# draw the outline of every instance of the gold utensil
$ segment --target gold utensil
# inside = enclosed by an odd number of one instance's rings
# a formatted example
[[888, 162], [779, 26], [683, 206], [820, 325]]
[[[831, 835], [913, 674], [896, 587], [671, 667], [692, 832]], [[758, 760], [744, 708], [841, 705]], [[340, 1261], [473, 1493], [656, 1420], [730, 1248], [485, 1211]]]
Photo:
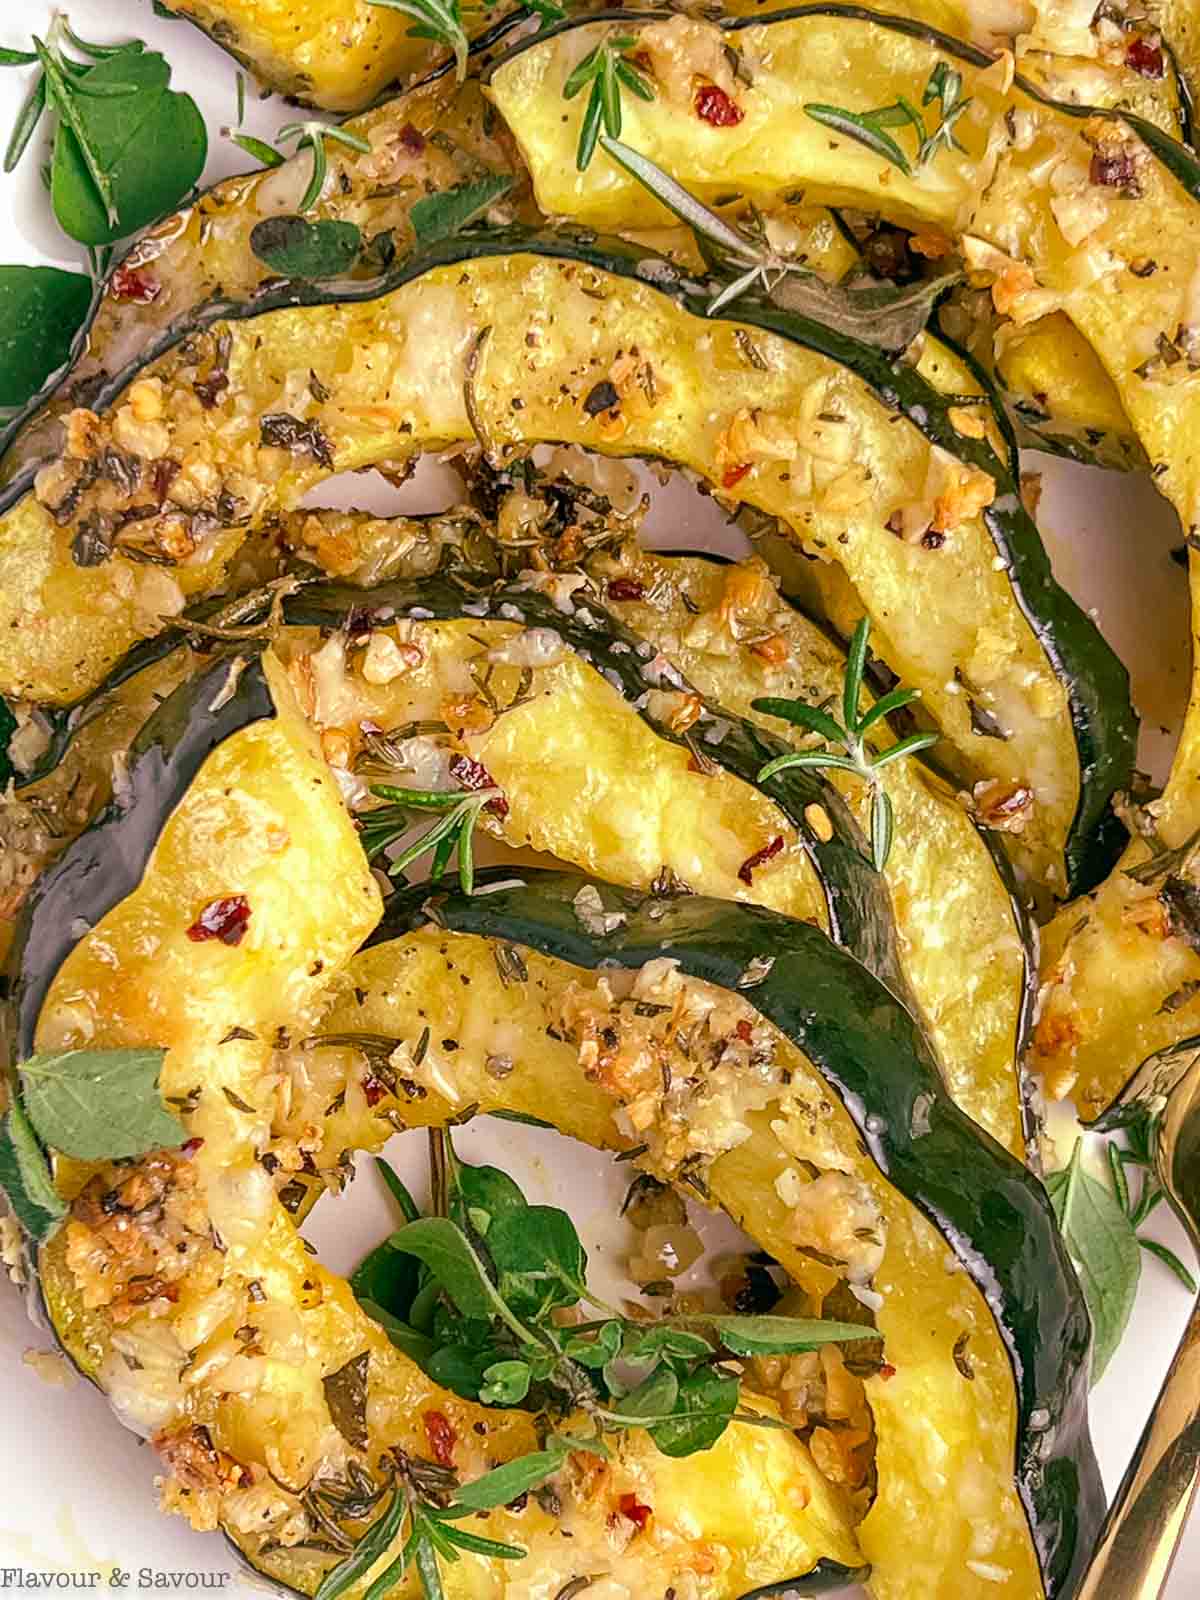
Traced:
[[[1200, 1302], [1196, 1303], [1160, 1394], [1112, 1505], [1094, 1555], [1075, 1600], [1160, 1600], [1200, 1481]], [[1194, 1247], [1200, 1248], [1200, 1038], [1193, 1038], [1146, 1063], [1125, 1097], [1162, 1107], [1157, 1126], [1155, 1170]]]

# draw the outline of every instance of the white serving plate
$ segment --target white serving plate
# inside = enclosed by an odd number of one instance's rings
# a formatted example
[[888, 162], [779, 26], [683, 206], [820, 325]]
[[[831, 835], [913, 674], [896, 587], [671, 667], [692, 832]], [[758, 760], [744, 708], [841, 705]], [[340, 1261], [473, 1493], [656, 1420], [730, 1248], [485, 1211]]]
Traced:
[[[117, 1424], [100, 1395], [79, 1380], [67, 1388], [49, 1385], [22, 1361], [26, 1351], [51, 1349], [49, 1334], [31, 1325], [19, 1294], [0, 1282], [0, 1589], [21, 1593], [19, 1571], [96, 1574], [95, 1588], [115, 1587], [143, 1593], [208, 1588], [229, 1596], [248, 1596], [270, 1587], [244, 1570], [219, 1535], [194, 1535], [179, 1518], [162, 1518], [154, 1508], [155, 1457]], [[1140, 764], [1161, 778], [1186, 699], [1189, 670], [1187, 578], [1168, 553], [1180, 536], [1173, 518], [1146, 480], [1092, 470], [1034, 455], [1025, 466], [1045, 473], [1040, 520], [1059, 577], [1097, 618], [1132, 672], [1135, 702], [1144, 717]], [[616, 1285], [633, 1232], [616, 1220], [627, 1172], [596, 1154], [585, 1169], [557, 1135], [484, 1119], [458, 1132], [457, 1144], [467, 1159], [491, 1158], [512, 1171], [534, 1202], [561, 1204], [574, 1215], [591, 1253], [598, 1284], [609, 1274]], [[1137, 1440], [1190, 1309], [1187, 1295], [1165, 1269], [1147, 1256], [1132, 1326], [1091, 1402], [1092, 1428], [1106, 1484], [1114, 1490]], [[248, 166], [247, 159], [218, 132], [236, 118], [235, 64], [186, 23], [160, 20], [145, 5], [73, 0], [70, 22], [86, 37], [112, 41], [133, 33], [169, 56], [177, 84], [197, 98], [211, 134], [206, 183]], [[14, 176], [0, 181], [0, 262], [81, 266], [81, 254], [58, 232], [40, 184], [36, 144]], [[331, 1268], [345, 1271], [396, 1222], [382, 1187], [360, 1160], [359, 1179], [340, 1201], [320, 1205], [305, 1230]], [[657, 492], [647, 529], [650, 542], [676, 550], [686, 545], [738, 554], [741, 535], [723, 525], [714, 505], [679, 482]], [[44, 33], [56, 8], [49, 0], [8, 0], [0, 9], [0, 45], [27, 47], [30, 33]], [[321, 501], [385, 511], [402, 504], [379, 478], [343, 480], [322, 490]], [[1200, 1591], [1200, 1515], [1185, 1538], [1167, 1593], [1168, 1600], [1193, 1600]], [[275, 100], [259, 102], [250, 90], [244, 127], [265, 138], [296, 114]], [[418, 1134], [394, 1138], [386, 1154], [421, 1192], [424, 1143]], [[28, 82], [26, 71], [0, 70], [0, 145], [6, 137]], [[403, 493], [405, 509], [434, 510], [447, 503], [445, 482], [427, 471]], [[1163, 1207], [1148, 1230], [1188, 1258], [1182, 1231]], [[1075, 1132], [1068, 1118], [1054, 1118], [1068, 1155]], [[715, 1224], [714, 1242], [728, 1241], [727, 1224]]]

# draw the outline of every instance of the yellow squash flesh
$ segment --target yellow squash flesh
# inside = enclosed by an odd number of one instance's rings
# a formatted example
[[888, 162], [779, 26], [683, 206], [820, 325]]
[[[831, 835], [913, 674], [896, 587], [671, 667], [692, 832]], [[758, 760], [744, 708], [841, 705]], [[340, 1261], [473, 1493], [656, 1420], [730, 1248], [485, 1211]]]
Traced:
[[[474, 440], [477, 426], [495, 449], [549, 440], [582, 444], [607, 453], [656, 455], [719, 482], [736, 466], [741, 501], [782, 520], [806, 550], [846, 576], [854, 604], [873, 618], [873, 648], [905, 682], [921, 689], [925, 708], [945, 733], [942, 757], [968, 783], [991, 778], [1032, 787], [1036, 807], [1017, 848], [1040, 880], [1062, 885], [1061, 851], [1075, 811], [1080, 771], [1064, 688], [1018, 605], [972, 493], [992, 494], [992, 480], [933, 450], [925, 436], [894, 417], [850, 370], [776, 336], [683, 313], [657, 291], [570, 260], [517, 254], [435, 269], [377, 301], [282, 311], [232, 323], [152, 364], [111, 424], [128, 438], [129, 410], [143, 400], [168, 418], [166, 448], [208, 504], [223, 484], [253, 527], [296, 503], [331, 471], [410, 461], [421, 450]], [[129, 592], [130, 564], [121, 556], [91, 569], [77, 566], [70, 555], [71, 533], [31, 494], [0, 519], [0, 690], [54, 702], [73, 698], [150, 625]], [[934, 551], [893, 535], [887, 522], [941, 494], [963, 510], [949, 510], [945, 543]], [[319, 432], [326, 459], [263, 444], [263, 419], [281, 409]], [[209, 361], [209, 338], [227, 339], [230, 385], [211, 410], [194, 396], [197, 364]], [[956, 667], [1012, 737], [978, 739]], [[54, 473], [78, 466], [68, 459], [39, 479], [39, 493], [57, 504]], [[182, 582], [207, 556], [203, 532], [195, 552], [175, 572]], [[173, 536], [174, 512], [144, 526], [148, 537]], [[616, 408], [596, 411], [606, 384], [619, 388]], [[329, 397], [312, 397], [310, 372]]]
[[[839, 1279], [803, 1247], [829, 1248], [818, 1210], [813, 1233], [783, 1199], [806, 1174], [849, 1174], [866, 1184], [886, 1223], [886, 1250], [870, 1283], [882, 1299], [875, 1317], [894, 1371], [866, 1380], [877, 1433], [878, 1486], [875, 1501], [858, 1531], [876, 1600], [1027, 1600], [1042, 1589], [1021, 1506], [1012, 1485], [1014, 1419], [1010, 1365], [986, 1305], [965, 1274], [946, 1271], [946, 1240], [864, 1159], [857, 1131], [802, 1053], [775, 1035], [777, 1055], [794, 1075], [781, 1103], [746, 1116], [750, 1137], [704, 1169], [708, 1190], [818, 1301]], [[376, 1033], [414, 1046], [428, 1020], [437, 1019], [427, 1054], [414, 1075], [428, 1094], [398, 1108], [405, 1124], [436, 1123], [466, 1106], [524, 1111], [598, 1148], [625, 1149], [633, 1140], [618, 1126], [619, 1097], [581, 1069], [576, 1046], [547, 1034], [548, 1023], [560, 1033], [563, 1011], [595, 999], [604, 1010], [604, 977], [525, 951], [526, 981], [502, 978], [487, 940], [430, 929], [365, 951], [347, 968], [320, 1031]], [[340, 1045], [293, 1057], [297, 1082], [312, 1086], [294, 1107], [297, 1119], [345, 1087], [343, 1107], [330, 1118], [330, 1144], [382, 1145], [392, 1126], [366, 1109], [360, 1056]], [[512, 1070], [501, 1078], [488, 1070], [488, 1059], [498, 1054], [512, 1058]], [[969, 1353], [970, 1380], [954, 1359], [955, 1347]], [[443, 1028], [456, 1048], [447, 1050], [436, 1037]]]
[[[108, 1392], [124, 1421], [153, 1437], [168, 1469], [161, 1499], [201, 1528], [224, 1526], [262, 1571], [311, 1593], [329, 1563], [296, 1546], [303, 1487], [344, 1474], [351, 1452], [331, 1419], [323, 1379], [366, 1351], [370, 1361], [369, 1444], [355, 1458], [382, 1477], [382, 1452], [396, 1445], [427, 1456], [436, 1430], [451, 1429], [453, 1463], [467, 1478], [537, 1445], [529, 1417], [471, 1406], [433, 1386], [358, 1307], [345, 1283], [313, 1261], [257, 1159], [280, 1106], [279, 1027], [308, 1031], [321, 992], [379, 916], [379, 896], [336, 788], [274, 658], [266, 657], [278, 715], [234, 734], [215, 751], [165, 824], [139, 887], [81, 940], [62, 967], [44, 1004], [36, 1041], [39, 1050], [152, 1043], [168, 1046], [161, 1087], [168, 1099], [190, 1098], [187, 1161], [214, 1238], [199, 1248], [194, 1218], [186, 1232], [198, 1266], [141, 1310], [120, 1278], [96, 1277], [93, 1231], [79, 1210], [46, 1252], [44, 1292], [64, 1344]], [[638, 1593], [700, 1571], [703, 1600], [732, 1600], [757, 1583], [805, 1573], [822, 1556], [854, 1566], [861, 1560], [838, 1493], [823, 1482], [804, 1446], [788, 1432], [735, 1428], [715, 1451], [690, 1461], [669, 1461], [638, 1433], [618, 1442], [611, 1465], [598, 1469], [574, 1459], [558, 1480], [564, 1515], [554, 1520], [531, 1499], [524, 1509], [491, 1513], [478, 1531], [527, 1545], [536, 1579], [560, 1588], [606, 1554]], [[195, 943], [184, 933], [203, 905], [232, 891], [247, 895], [252, 917], [241, 944]], [[452, 1600], [488, 1600], [504, 1580], [487, 1558], [468, 1556], [445, 1575]], [[653, 1532], [613, 1543], [611, 1520], [627, 1494], [656, 1509]], [[135, 1180], [138, 1168], [101, 1166], [97, 1177], [115, 1187]], [[420, 1593], [412, 1573], [392, 1593]]]

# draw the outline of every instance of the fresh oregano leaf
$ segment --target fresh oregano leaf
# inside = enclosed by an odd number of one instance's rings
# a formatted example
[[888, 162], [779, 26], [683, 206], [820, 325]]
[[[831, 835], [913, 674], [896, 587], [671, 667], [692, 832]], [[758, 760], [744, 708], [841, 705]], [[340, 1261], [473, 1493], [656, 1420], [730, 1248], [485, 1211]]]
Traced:
[[78, 1050], [56, 1055], [37, 1055], [19, 1064], [25, 1108], [36, 1133], [45, 1144], [81, 1160], [117, 1159], [141, 1155], [155, 1148], [177, 1148], [187, 1135], [181, 1120], [162, 1103], [158, 1082], [165, 1051], [159, 1048], [133, 1047], [100, 1051]]
[[554, 1305], [576, 1305], [586, 1284], [587, 1258], [575, 1226], [565, 1211], [552, 1206], [531, 1206], [505, 1211], [494, 1219], [487, 1236], [488, 1248], [499, 1273], [500, 1294], [518, 1316], [535, 1318], [545, 1314]]
[[457, 1493], [455, 1504], [471, 1511], [485, 1511], [507, 1505], [524, 1493], [536, 1488], [561, 1468], [568, 1455], [575, 1449], [587, 1449], [585, 1441], [554, 1440], [547, 1449], [525, 1455], [494, 1469], [462, 1487]]
[[498, 1168], [485, 1165], [473, 1166], [456, 1160], [452, 1170], [449, 1202], [450, 1216], [464, 1228], [468, 1219], [476, 1232], [486, 1238], [494, 1220], [505, 1212], [526, 1210], [528, 1203], [519, 1187], [510, 1176]]
[[519, 1404], [528, 1395], [531, 1379], [531, 1369], [527, 1362], [511, 1359], [496, 1363], [486, 1368], [483, 1374], [483, 1382], [479, 1390], [479, 1399], [484, 1405], [511, 1406]]
[[614, 1414], [624, 1421], [635, 1423], [644, 1418], [661, 1418], [674, 1411], [679, 1391], [679, 1378], [668, 1366], [658, 1366], [613, 1408]]
[[[55, 139], [51, 168], [51, 199], [56, 218], [69, 236], [87, 245], [105, 245], [127, 236], [174, 208], [201, 176], [207, 153], [207, 129], [191, 96], [169, 90], [170, 68], [158, 52], [125, 52], [98, 63], [81, 78], [59, 78], [60, 89], [51, 88], [51, 99], [63, 118]], [[105, 176], [112, 203], [111, 212], [96, 184], [96, 169]], [[67, 115], [61, 102], [63, 82], [73, 115]], [[95, 91], [107, 89], [129, 90], [111, 96]]]
[[621, 1351], [624, 1330], [620, 1321], [612, 1320], [602, 1325], [593, 1336], [575, 1335], [568, 1339], [563, 1347], [565, 1355], [591, 1370], [601, 1370], [616, 1358]]
[[1047, 1176], [1046, 1187], [1069, 1254], [1079, 1275], [1093, 1328], [1092, 1384], [1098, 1382], [1118, 1346], [1131, 1314], [1141, 1270], [1141, 1254], [1133, 1225], [1108, 1187], [1094, 1179], [1082, 1166], [1083, 1140], [1078, 1140], [1068, 1167]]
[[366, 1450], [369, 1440], [366, 1418], [368, 1369], [370, 1361], [369, 1351], [363, 1351], [322, 1380], [324, 1395], [331, 1419], [340, 1434], [353, 1449]]
[[487, 1321], [499, 1316], [525, 1340], [528, 1332], [516, 1319], [492, 1282], [482, 1261], [461, 1229], [450, 1218], [426, 1217], [395, 1232], [389, 1241], [393, 1248], [415, 1256], [425, 1264], [434, 1278], [464, 1316]]
[[382, 1307], [368, 1299], [360, 1299], [359, 1303], [366, 1315], [381, 1327], [393, 1345], [424, 1368], [435, 1348], [432, 1341], [409, 1324], [393, 1316]]
[[14, 1100], [0, 1130], [0, 1183], [17, 1218], [32, 1237], [40, 1242], [51, 1233], [68, 1209], [54, 1186], [47, 1160], [19, 1103]]
[[672, 1457], [680, 1457], [711, 1448], [725, 1431], [738, 1403], [741, 1384], [737, 1376], [706, 1366], [680, 1380], [674, 1409], [679, 1414], [670, 1420], [650, 1426], [648, 1430], [660, 1452]]
[[373, 1302], [401, 1321], [407, 1321], [420, 1284], [420, 1267], [415, 1258], [394, 1248], [386, 1241], [366, 1255], [349, 1279], [352, 1291], [359, 1300]]
[[410, 220], [418, 244], [425, 245], [453, 236], [477, 220], [512, 188], [513, 180], [509, 175], [494, 174], [486, 178], [422, 198], [412, 206]]
[[797, 1353], [815, 1350], [828, 1343], [878, 1338], [878, 1332], [871, 1327], [828, 1320], [795, 1318], [771, 1315], [751, 1316], [719, 1315], [703, 1319], [706, 1326], [710, 1326], [726, 1349], [737, 1355], [748, 1356], [776, 1353]]
[[261, 220], [251, 231], [250, 242], [254, 255], [281, 277], [306, 280], [320, 280], [341, 275], [349, 271], [357, 261], [362, 245], [362, 231], [353, 223], [326, 220], [311, 222], [301, 215], [282, 215]]
[[666, 1357], [674, 1357], [686, 1360], [704, 1359], [714, 1354], [712, 1345], [699, 1335], [665, 1325], [659, 1325], [650, 1329], [634, 1339], [626, 1346], [625, 1355], [632, 1362], [639, 1363]]
[[477, 1401], [481, 1399], [487, 1370], [496, 1363], [497, 1349], [490, 1343], [485, 1349], [464, 1343], [449, 1343], [436, 1348], [425, 1364], [425, 1370], [435, 1383], [466, 1399]]
[[1, 266], [0, 271], [0, 407], [22, 406], [69, 357], [72, 341], [87, 316], [95, 289], [89, 277], [49, 267]]

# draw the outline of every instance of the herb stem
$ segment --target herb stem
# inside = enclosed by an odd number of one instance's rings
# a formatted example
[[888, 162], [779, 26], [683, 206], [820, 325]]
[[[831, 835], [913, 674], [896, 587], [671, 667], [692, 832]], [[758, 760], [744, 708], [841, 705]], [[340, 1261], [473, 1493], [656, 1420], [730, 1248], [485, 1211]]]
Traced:
[[99, 162], [73, 100], [70, 88], [66, 81], [58, 60], [35, 35], [33, 43], [43, 70], [47, 103], [60, 115], [77, 141], [81, 155], [104, 207], [109, 225], [115, 228], [119, 223], [119, 216], [115, 203], [110, 176]]

